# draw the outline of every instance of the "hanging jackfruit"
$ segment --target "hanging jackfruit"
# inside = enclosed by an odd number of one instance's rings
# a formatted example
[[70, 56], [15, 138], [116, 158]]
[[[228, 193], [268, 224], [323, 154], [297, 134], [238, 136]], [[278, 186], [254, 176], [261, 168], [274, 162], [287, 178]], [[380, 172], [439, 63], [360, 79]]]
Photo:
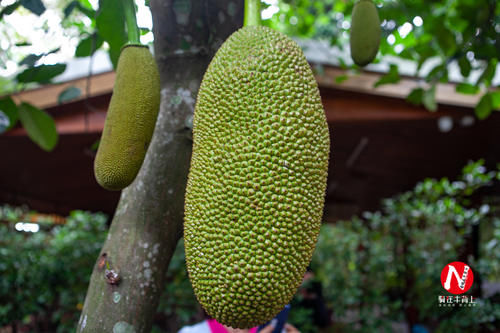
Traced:
[[186, 193], [184, 236], [188, 272], [197, 298], [209, 315], [226, 325], [236, 328], [249, 328], [269, 321], [290, 301], [300, 284], [315, 247], [322, 217], [329, 156], [329, 132], [316, 81], [300, 47], [284, 34], [265, 27], [247, 26], [233, 33], [217, 52], [203, 78], [195, 109], [193, 135], [193, 152]]
[[142, 164], [155, 127], [160, 101], [160, 79], [156, 63], [147, 46], [135, 45], [127, 45], [122, 50], [117, 67], [115, 83], [98, 150], [94, 163], [94, 171], [96, 179], [101, 186], [109, 190], [120, 190], [128, 186], [135, 178]]
[[359, 0], [354, 6], [352, 13], [351, 22], [350, 43], [351, 57], [356, 64], [360, 66], [365, 66], [374, 60], [378, 52], [381, 36], [381, 32], [380, 21], [376, 7], [371, 0]]

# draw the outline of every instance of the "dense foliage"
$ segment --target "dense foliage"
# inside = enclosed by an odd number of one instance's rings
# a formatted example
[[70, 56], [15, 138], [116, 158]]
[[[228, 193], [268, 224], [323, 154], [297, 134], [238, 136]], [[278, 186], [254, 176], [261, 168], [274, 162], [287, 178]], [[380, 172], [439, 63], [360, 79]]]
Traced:
[[[500, 92], [497, 86], [492, 86], [500, 55], [500, 4], [495, 0], [443, 0], [439, 1], [427, 0], [385, 0], [375, 0], [378, 6], [383, 32], [379, 57], [392, 56], [408, 60], [415, 64], [414, 75], [423, 76], [422, 86], [412, 91], [408, 98], [410, 102], [423, 105], [432, 112], [438, 108], [435, 100], [436, 84], [440, 82], [448, 82], [450, 66], [458, 66], [463, 81], [455, 87], [458, 92], [466, 94], [482, 94], [482, 98], [476, 108], [476, 115], [481, 119], [488, 117], [492, 110], [500, 108]], [[352, 8], [355, 1], [278, 0], [279, 10], [267, 24], [292, 36], [317, 39], [328, 39], [332, 46], [347, 50]], [[395, 62], [390, 65], [390, 71], [377, 84], [397, 83], [400, 79], [398, 66]], [[339, 57], [338, 61], [346, 68], [345, 60]]]
[[[500, 172], [487, 172], [481, 161], [467, 165], [461, 178], [453, 183], [447, 179], [435, 180], [428, 179], [417, 185], [414, 190], [383, 201], [382, 211], [364, 214], [359, 218], [323, 227], [312, 265], [325, 288], [325, 296], [332, 306], [336, 319], [342, 319], [348, 310], [357, 313], [349, 324], [350, 329], [370, 332], [377, 328], [386, 328], [394, 321], [404, 320], [411, 324], [423, 323], [439, 332], [490, 332], [500, 324], [500, 304], [492, 299], [482, 298], [481, 281], [500, 281], [500, 219], [498, 215], [499, 202], [485, 203], [476, 196], [496, 179], [500, 179]], [[440, 277], [441, 271], [446, 264], [458, 260], [469, 263], [475, 274], [475, 290], [470, 291], [477, 297], [481, 297], [480, 305], [472, 308], [438, 308], [438, 295], [449, 295], [441, 286]], [[473, 250], [474, 246], [479, 246], [478, 251]]]
[[107, 228], [106, 217], [102, 214], [91, 214], [76, 210], [66, 219], [66, 224], [53, 227], [47, 224], [40, 224], [40, 231], [32, 234], [14, 230], [15, 223], [27, 214], [22, 210], [6, 206], [1, 209], [0, 217], [10, 223], [0, 223], [0, 327], [17, 321], [32, 325], [30, 329], [48, 332], [69, 332], [74, 330], [84, 300], [92, 269], [105, 237]]
[[[333, 327], [342, 331], [370, 332], [388, 327], [395, 322], [422, 324], [439, 332], [487, 332], [500, 325], [500, 295], [487, 295], [480, 287], [481, 281], [500, 282], [500, 223], [498, 198], [482, 199], [492, 184], [500, 178], [500, 172], [487, 172], [481, 161], [467, 165], [460, 179], [452, 182], [447, 179], [422, 181], [411, 191], [383, 201], [382, 210], [331, 225], [323, 225], [311, 266], [314, 273], [303, 285], [293, 300], [289, 320], [304, 332], [318, 332], [317, 308], [308, 303], [310, 284], [322, 285], [322, 291], [316, 288], [314, 296], [322, 295], [333, 320]], [[0, 327], [14, 322], [47, 331], [69, 332], [74, 330], [85, 294], [91, 270], [106, 234], [106, 216], [76, 211], [69, 216], [66, 224], [54, 227], [42, 224], [40, 232], [29, 234], [14, 231], [14, 224], [25, 213], [21, 210], [4, 207], [0, 212], [0, 219], [9, 223], [0, 224]], [[155, 319], [155, 332], [177, 331], [181, 326], [203, 320], [204, 315], [195, 298], [186, 271], [182, 240], [177, 247], [167, 274], [167, 283]], [[479, 296], [478, 306], [467, 308], [437, 308], [438, 296], [446, 294], [440, 283], [440, 273], [445, 264], [458, 259], [471, 265], [475, 278], [474, 288], [468, 294]]]

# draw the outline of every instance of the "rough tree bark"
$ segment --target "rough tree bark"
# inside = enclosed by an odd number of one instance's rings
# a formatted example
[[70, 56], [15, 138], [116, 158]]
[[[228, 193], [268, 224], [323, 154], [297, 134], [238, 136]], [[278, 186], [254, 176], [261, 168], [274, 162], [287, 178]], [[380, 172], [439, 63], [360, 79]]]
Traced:
[[243, 23], [243, 0], [151, 0], [155, 41], [155, 56], [159, 66], [162, 86], [162, 100], [153, 138], [142, 167], [134, 183], [123, 191], [106, 240], [94, 268], [82, 313], [77, 328], [77, 332], [150, 332], [161, 292], [165, 289], [165, 275], [171, 256], [182, 233], [184, 195], [191, 151], [190, 127], [196, 96], [202, 77], [211, 58], [223, 41]]

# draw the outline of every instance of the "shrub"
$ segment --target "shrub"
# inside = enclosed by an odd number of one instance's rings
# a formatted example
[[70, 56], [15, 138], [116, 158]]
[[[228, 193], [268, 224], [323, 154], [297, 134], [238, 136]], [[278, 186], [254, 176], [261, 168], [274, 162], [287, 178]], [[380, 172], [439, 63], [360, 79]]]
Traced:
[[[2, 259], [0, 264], [0, 327], [17, 322], [28, 323], [44, 331], [62, 332], [73, 331], [84, 300], [92, 269], [105, 237], [107, 228], [105, 215], [78, 211], [73, 211], [65, 224], [51, 228], [42, 224], [41, 231], [33, 234], [25, 234], [14, 230], [14, 224], [0, 224], [0, 255]], [[18, 221], [24, 211], [17, 209], [18, 215], [10, 214], [16, 210], [5, 206], [2, 212], [9, 212], [11, 221]]]
[[[428, 179], [416, 185], [413, 190], [383, 201], [381, 210], [332, 225], [323, 225], [312, 264], [325, 289], [325, 297], [332, 308], [336, 319], [345, 321], [346, 312], [350, 312], [349, 329], [355, 331], [370, 331], [389, 327], [392, 321], [406, 321], [411, 326], [421, 322], [439, 331], [465, 330], [469, 332], [492, 330], [500, 321], [500, 304], [482, 298], [480, 305], [473, 308], [437, 308], [438, 295], [449, 294], [441, 287], [440, 272], [446, 264], [456, 260], [467, 262], [474, 271], [476, 289], [471, 291], [476, 297], [481, 295], [480, 280], [500, 281], [499, 267], [500, 243], [500, 220], [495, 214], [497, 208], [485, 203], [489, 200], [477, 195], [500, 177], [500, 172], [487, 172], [481, 161], [466, 165], [459, 180], [451, 183], [448, 179], [434, 180]], [[473, 250], [478, 245], [479, 251]]]

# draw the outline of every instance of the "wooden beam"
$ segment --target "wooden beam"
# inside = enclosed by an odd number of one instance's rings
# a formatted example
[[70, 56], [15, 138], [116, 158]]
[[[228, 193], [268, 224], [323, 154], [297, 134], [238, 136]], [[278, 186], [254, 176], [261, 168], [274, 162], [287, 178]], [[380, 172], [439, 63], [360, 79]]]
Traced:
[[[404, 100], [413, 89], [423, 85], [422, 80], [409, 77], [403, 78], [396, 84], [389, 84], [374, 88], [374, 84], [384, 75], [380, 73], [368, 72], [364, 71], [358, 74], [351, 73], [350, 71], [331, 66], [324, 66], [320, 74], [316, 74], [315, 76], [320, 88], [332, 88], [337, 90], [348, 91], [378, 96], [383, 96], [396, 98]], [[53, 107], [59, 105], [57, 100], [60, 93], [65, 89], [71, 86], [78, 87], [82, 92], [82, 96], [70, 102], [78, 101], [86, 98], [87, 83], [89, 83], [89, 97], [112, 93], [115, 76], [115, 72], [111, 71], [91, 76], [89, 81], [86, 77], [58, 84], [45, 85], [38, 88], [17, 93], [12, 95], [14, 100], [18, 103], [22, 101], [28, 102], [42, 109]], [[456, 85], [452, 83], [441, 83], [437, 85], [436, 96], [436, 101], [440, 104], [458, 106], [469, 108], [474, 108], [482, 94], [474, 95], [466, 95], [455, 92]], [[348, 75], [348, 79], [341, 83], [335, 81], [337, 77]]]
[[[13, 94], [12, 97], [16, 103], [24, 102], [28, 102], [42, 109], [53, 107], [59, 105], [58, 100], [59, 94], [67, 88], [71, 86], [77, 87], [82, 91], [82, 95], [71, 102], [82, 100], [86, 98], [111, 93], [113, 88], [116, 73], [111, 71], [91, 76], [89, 80], [85, 77], [69, 81], [59, 84], [51, 84]], [[86, 96], [87, 86], [89, 84], [89, 96]]]
[[[320, 87], [337, 89], [373, 95], [392, 97], [405, 99], [414, 88], [425, 86], [420, 79], [414, 78], [402, 78], [397, 84], [389, 84], [374, 88], [374, 84], [384, 75], [380, 73], [368, 72], [362, 72], [358, 74], [354, 74], [340, 68], [329, 66], [325, 66], [321, 74], [316, 74], [316, 79]], [[482, 95], [467, 95], [455, 92], [456, 85], [452, 83], [438, 83], [436, 89], [436, 101], [440, 104], [474, 108]], [[341, 83], [335, 81], [337, 77], [348, 75], [348, 79]]]
[[[101, 133], [103, 128], [107, 110], [111, 96], [110, 91], [108, 93], [87, 99], [83, 99], [51, 107], [46, 108], [47, 112], [55, 118], [57, 132], [61, 135], [83, 133]], [[22, 126], [18, 126], [3, 134], [5, 136], [26, 136], [26, 131]]]
[[386, 122], [400, 120], [415, 120], [436, 119], [446, 116], [460, 117], [471, 116], [472, 108], [468, 108], [456, 106], [442, 105], [438, 112], [430, 112], [423, 107], [412, 105], [404, 100], [399, 98], [383, 96], [344, 90], [333, 88], [325, 88], [320, 85], [320, 92], [328, 123], [334, 124], [340, 122], [353, 122], [376, 121]]

